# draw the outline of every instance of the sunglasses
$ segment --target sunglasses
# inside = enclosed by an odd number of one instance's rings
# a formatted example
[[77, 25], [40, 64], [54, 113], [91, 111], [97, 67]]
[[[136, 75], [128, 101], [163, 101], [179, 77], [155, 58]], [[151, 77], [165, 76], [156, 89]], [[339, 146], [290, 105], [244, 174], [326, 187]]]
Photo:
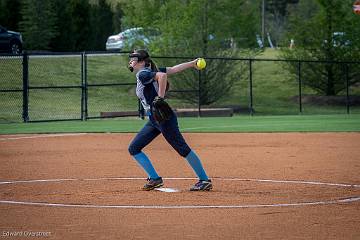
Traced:
[[138, 57], [133, 57], [129, 58], [130, 63], [132, 61], [133, 61], [137, 62], [138, 61]]

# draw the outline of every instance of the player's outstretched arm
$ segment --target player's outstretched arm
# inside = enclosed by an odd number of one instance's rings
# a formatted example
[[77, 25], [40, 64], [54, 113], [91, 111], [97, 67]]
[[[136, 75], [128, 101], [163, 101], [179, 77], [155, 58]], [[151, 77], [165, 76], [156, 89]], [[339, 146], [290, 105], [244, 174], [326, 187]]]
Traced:
[[197, 69], [196, 63], [198, 59], [194, 59], [194, 60], [187, 62], [176, 65], [172, 67], [167, 67], [166, 69], [166, 73], [169, 75], [177, 73], [192, 67]]

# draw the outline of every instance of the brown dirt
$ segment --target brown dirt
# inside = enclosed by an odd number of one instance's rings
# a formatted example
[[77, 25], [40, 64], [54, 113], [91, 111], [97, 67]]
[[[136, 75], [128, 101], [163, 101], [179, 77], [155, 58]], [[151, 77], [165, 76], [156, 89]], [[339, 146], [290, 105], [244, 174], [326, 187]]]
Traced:
[[[360, 239], [360, 201], [346, 203], [280, 206], [273, 204], [288, 204], [326, 202], [360, 196], [360, 186], [349, 187], [281, 182], [238, 181], [233, 178], [308, 181], [360, 185], [360, 133], [290, 133], [214, 134], [185, 134], [188, 143], [201, 157], [208, 174], [213, 178], [214, 190], [210, 192], [196, 193], [187, 190], [196, 180], [165, 179], [166, 187], [181, 189], [179, 193], [144, 192], [139, 189], [146, 182], [141, 179], [122, 179], [126, 177], [146, 178], [143, 172], [127, 153], [127, 146], [135, 134], [92, 134], [68, 136], [30, 135], [0, 136], [0, 181], [47, 179], [76, 179], [69, 181], [0, 184], [0, 200], [65, 204], [116, 206], [222, 206], [226, 208], [152, 209], [42, 206], [19, 205], [0, 203], [0, 239], [11, 239], [29, 238], [29, 234], [44, 233], [34, 238], [61, 239]], [[193, 178], [194, 174], [184, 159], [179, 156], [160, 137], [144, 150], [151, 158], [159, 174], [166, 178]], [[249, 206], [240, 208], [231, 208], [225, 206]], [[271, 205], [265, 207], [255, 205]]]

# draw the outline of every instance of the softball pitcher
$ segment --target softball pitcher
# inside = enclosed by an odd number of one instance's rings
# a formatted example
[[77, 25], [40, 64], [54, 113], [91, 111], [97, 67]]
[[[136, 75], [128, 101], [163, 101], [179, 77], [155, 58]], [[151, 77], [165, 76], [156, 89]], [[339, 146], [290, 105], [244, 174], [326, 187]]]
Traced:
[[147, 183], [144, 185], [143, 190], [151, 190], [163, 186], [163, 181], [154, 168], [150, 160], [142, 150], [146, 146], [161, 133], [169, 144], [183, 157], [187, 160], [199, 179], [197, 183], [189, 189], [192, 191], [208, 191], [212, 189], [212, 183], [205, 171], [199, 158], [191, 148], [187, 144], [179, 130], [177, 119], [176, 115], [164, 99], [166, 91], [168, 87], [167, 76], [184, 70], [192, 67], [197, 68], [196, 64], [197, 60], [182, 63], [172, 67], [158, 68], [151, 59], [147, 51], [143, 50], [137, 50], [129, 55], [129, 71], [136, 73], [137, 86], [136, 87], [136, 95], [140, 100], [149, 118], [149, 120], [131, 142], [128, 149], [132, 156], [146, 172], [148, 176]]

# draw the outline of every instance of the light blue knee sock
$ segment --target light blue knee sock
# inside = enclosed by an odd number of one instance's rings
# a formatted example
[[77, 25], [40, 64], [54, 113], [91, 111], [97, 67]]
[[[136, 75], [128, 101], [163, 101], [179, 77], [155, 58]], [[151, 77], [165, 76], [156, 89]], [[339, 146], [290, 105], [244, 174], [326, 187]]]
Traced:
[[206, 174], [201, 162], [199, 158], [195, 153], [196, 152], [192, 151], [185, 157], [188, 162], [191, 166], [196, 174], [200, 180], [208, 180], [208, 176]]
[[153, 166], [149, 158], [142, 152], [139, 153], [133, 156], [133, 157], [143, 168], [151, 179], [155, 179], [159, 178], [159, 176]]

